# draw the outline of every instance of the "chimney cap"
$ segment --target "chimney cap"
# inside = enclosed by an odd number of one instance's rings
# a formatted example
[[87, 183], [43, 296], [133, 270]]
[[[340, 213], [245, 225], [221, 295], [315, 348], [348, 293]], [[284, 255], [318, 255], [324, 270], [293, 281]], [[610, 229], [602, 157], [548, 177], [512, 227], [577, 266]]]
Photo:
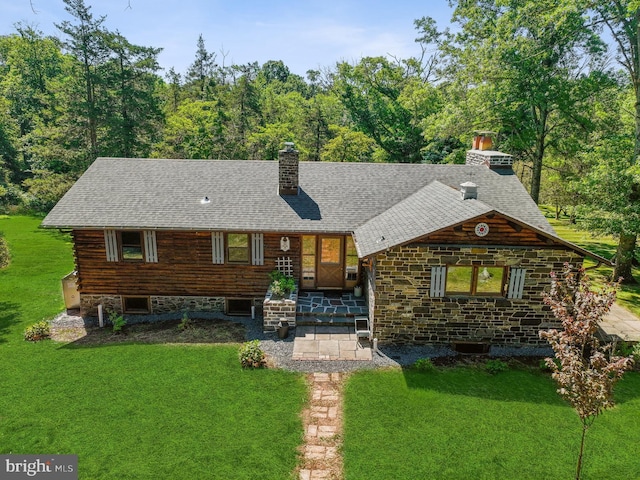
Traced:
[[284, 149], [287, 151], [293, 151], [295, 146], [295, 143], [293, 142], [284, 142]]
[[474, 133], [478, 135], [496, 135], [497, 133], [497, 132], [485, 130], [475, 130]]

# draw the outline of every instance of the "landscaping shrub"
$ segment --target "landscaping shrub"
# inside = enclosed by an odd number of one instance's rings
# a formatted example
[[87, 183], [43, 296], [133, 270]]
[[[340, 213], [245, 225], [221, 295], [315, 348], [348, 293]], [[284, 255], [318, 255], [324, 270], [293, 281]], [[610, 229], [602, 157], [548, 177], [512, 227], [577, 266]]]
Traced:
[[192, 319], [189, 318], [187, 312], [184, 312], [184, 313], [180, 322], [178, 326], [179, 331], [184, 331], [188, 329], [190, 329], [194, 327], [194, 323]]
[[39, 341], [50, 337], [50, 326], [48, 322], [44, 320], [42, 320], [26, 328], [24, 332], [24, 339], [28, 341]]
[[488, 373], [494, 375], [508, 370], [509, 368], [507, 363], [498, 359], [491, 359], [486, 362], [485, 367]]
[[273, 270], [269, 275], [271, 279], [270, 287], [273, 295], [279, 297], [283, 297], [289, 294], [294, 291], [296, 287], [294, 278], [286, 275], [277, 270]]
[[121, 333], [127, 322], [123, 317], [123, 316], [112, 310], [109, 314], [109, 319], [112, 325], [112, 331], [115, 333]]
[[415, 369], [422, 372], [432, 372], [436, 370], [435, 366], [430, 358], [423, 358], [416, 360], [413, 365], [414, 369]]
[[260, 347], [258, 339], [247, 342], [245, 342], [240, 349], [239, 356], [240, 361], [243, 368], [261, 368], [265, 366], [265, 356], [264, 352]]

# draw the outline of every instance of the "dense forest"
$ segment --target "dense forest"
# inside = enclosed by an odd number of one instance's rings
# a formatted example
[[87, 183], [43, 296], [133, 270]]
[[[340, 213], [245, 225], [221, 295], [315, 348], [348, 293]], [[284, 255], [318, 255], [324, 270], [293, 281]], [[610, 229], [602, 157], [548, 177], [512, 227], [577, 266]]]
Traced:
[[284, 141], [294, 141], [304, 161], [462, 163], [475, 129], [496, 131], [497, 148], [516, 157], [516, 170], [536, 202], [551, 204], [595, 232], [611, 233], [619, 237], [616, 274], [632, 282], [631, 270], [640, 222], [640, 87], [639, 0], [454, 0], [451, 27], [440, 31], [431, 17], [416, 18], [413, 27], [423, 55], [418, 58], [365, 57], [354, 63], [342, 62], [306, 72], [306, 78], [293, 74], [281, 60], [227, 66], [225, 55], [208, 50], [202, 34], [194, 42], [193, 62], [185, 73], [162, 69], [157, 60], [161, 49], [132, 44], [116, 30], [109, 29], [106, 17], [95, 15], [84, 0], [64, 0], [69, 19], [56, 26], [60, 36], [47, 38], [35, 27], [16, 23], [15, 30], [0, 37], [0, 209], [47, 212], [97, 156], [216, 159], [275, 159]]

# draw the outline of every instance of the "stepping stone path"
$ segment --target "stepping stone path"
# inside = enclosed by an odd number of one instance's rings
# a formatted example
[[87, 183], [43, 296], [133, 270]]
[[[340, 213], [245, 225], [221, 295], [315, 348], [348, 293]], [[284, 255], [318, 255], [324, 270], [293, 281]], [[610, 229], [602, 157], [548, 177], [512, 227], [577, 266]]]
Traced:
[[339, 480], [343, 478], [342, 469], [342, 459], [340, 453], [340, 449], [342, 429], [342, 389], [343, 373], [313, 373], [308, 376], [308, 380], [311, 384], [311, 400], [308, 408], [302, 412], [305, 431], [305, 444], [301, 447], [302, 459], [299, 474], [299, 480]]

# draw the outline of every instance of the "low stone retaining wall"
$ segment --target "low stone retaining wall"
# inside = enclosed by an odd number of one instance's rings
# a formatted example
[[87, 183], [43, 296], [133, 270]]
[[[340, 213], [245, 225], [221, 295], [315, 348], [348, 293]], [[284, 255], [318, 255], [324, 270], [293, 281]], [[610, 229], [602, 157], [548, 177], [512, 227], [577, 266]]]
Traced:
[[296, 312], [298, 293], [297, 288], [286, 298], [274, 298], [270, 289], [268, 290], [263, 303], [263, 331], [275, 331], [281, 321], [287, 320], [289, 327], [295, 327], [296, 323]]

